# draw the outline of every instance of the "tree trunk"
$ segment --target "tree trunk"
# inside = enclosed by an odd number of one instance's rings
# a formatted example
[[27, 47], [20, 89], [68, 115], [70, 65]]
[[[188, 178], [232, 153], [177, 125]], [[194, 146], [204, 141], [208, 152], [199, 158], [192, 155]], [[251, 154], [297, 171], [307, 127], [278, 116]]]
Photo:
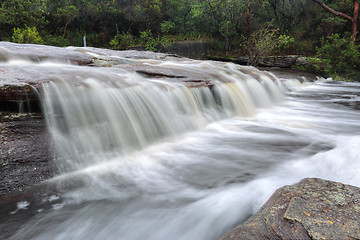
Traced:
[[354, 42], [355, 42], [356, 38], [357, 28], [357, 21], [359, 14], [359, 4], [358, 0], [353, 0], [354, 8], [354, 10], [353, 17], [349, 16], [348, 15], [341, 12], [339, 12], [331, 8], [324, 3], [320, 0], [312, 0], [315, 2], [325, 9], [327, 11], [335, 15], [346, 19], [350, 21], [351, 23], [351, 41]]
[[67, 20], [64, 28], [63, 36], [61, 37], [65, 38], [67, 27], [69, 23]]
[[186, 35], [187, 30], [186, 21], [187, 14], [188, 15], [192, 9], [192, 7], [190, 7], [188, 11], [184, 14], [183, 19], [183, 26], [184, 32]]
[[253, 0], [250, 0], [248, 5], [247, 12], [247, 26], [246, 28], [247, 32], [249, 38], [251, 33], [250, 30], [250, 7], [252, 3]]
[[359, 13], [359, 4], [358, 0], [354, 0], [354, 10], [352, 24], [352, 37], [351, 35], [352, 42], [355, 42], [356, 38], [357, 30], [357, 25]]

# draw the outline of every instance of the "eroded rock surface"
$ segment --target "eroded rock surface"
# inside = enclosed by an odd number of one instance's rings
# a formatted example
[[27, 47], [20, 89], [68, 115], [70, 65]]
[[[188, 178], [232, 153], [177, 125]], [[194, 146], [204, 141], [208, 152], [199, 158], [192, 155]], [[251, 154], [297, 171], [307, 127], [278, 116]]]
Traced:
[[259, 211], [244, 223], [227, 233], [221, 238], [222, 240], [273, 239], [360, 239], [360, 188], [340, 183], [313, 178], [301, 180], [300, 183], [278, 189]]
[[55, 168], [52, 165], [52, 151], [51, 142], [42, 119], [17, 120], [4, 122], [0, 122], [0, 165], [1, 169], [0, 174], [0, 196], [15, 192], [20, 192], [54, 175]]

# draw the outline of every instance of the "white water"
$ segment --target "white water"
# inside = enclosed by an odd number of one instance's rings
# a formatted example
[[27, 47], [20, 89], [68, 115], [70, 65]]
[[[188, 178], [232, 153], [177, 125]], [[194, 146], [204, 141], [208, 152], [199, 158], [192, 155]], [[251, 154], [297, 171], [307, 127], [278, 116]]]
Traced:
[[[259, 209], [276, 189], [286, 184], [292, 184], [306, 177], [319, 177], [360, 186], [360, 156], [359, 152], [360, 112], [353, 105], [359, 106], [360, 85], [356, 83], [343, 83], [337, 84], [321, 81], [301, 85], [293, 79], [272, 79], [255, 69], [244, 67], [243, 73], [232, 64], [224, 66], [212, 63], [198, 63], [194, 64], [165, 62], [160, 64], [181, 67], [211, 74], [217, 86], [211, 91], [207, 88], [186, 89], [179, 83], [151, 81], [132, 73], [120, 72], [104, 74], [102, 78], [80, 77], [78, 86], [74, 87], [62, 78], [58, 82], [44, 85], [44, 100], [48, 123], [61, 155], [58, 161], [65, 173], [52, 181], [67, 179], [81, 179], [79, 183], [58, 194], [62, 200], [46, 210], [38, 209], [38, 214], [21, 227], [11, 239], [157, 239], [216, 239]], [[26, 209], [11, 209], [14, 215], [23, 213]], [[281, 94], [284, 89], [292, 89]], [[114, 73], [120, 81], [113, 78]], [[278, 87], [280, 80], [284, 85]], [[44, 199], [51, 205], [52, 201]]]
[[112, 74], [90, 77], [78, 77], [76, 88], [73, 81], [62, 78], [57, 81], [44, 84], [44, 110], [49, 128], [61, 155], [64, 161], [70, 161], [65, 167], [78, 170], [91, 165], [105, 162], [110, 158], [127, 155], [155, 143], [170, 141], [183, 133], [201, 129], [210, 123], [234, 116], [250, 117], [254, 115], [257, 108], [265, 108], [282, 101], [283, 96], [280, 90], [269, 76], [261, 74], [260, 81], [255, 79], [253, 75], [239, 72], [233, 64], [227, 64], [220, 67], [214, 63], [204, 63], [196, 64], [182, 64], [183, 68], [189, 69], [194, 68], [199, 71], [216, 72], [209, 67], [216, 68], [217, 79], [211, 79], [216, 84], [211, 87], [199, 87], [189, 88], [178, 82], [174, 83], [170, 81], [157, 84], [135, 73], [125, 72], [116, 74], [115, 78]]

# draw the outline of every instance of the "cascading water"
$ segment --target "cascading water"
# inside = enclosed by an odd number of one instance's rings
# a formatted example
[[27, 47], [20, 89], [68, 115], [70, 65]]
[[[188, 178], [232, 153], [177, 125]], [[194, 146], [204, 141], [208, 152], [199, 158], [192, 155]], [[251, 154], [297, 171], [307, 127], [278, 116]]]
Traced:
[[[171, 138], [183, 133], [199, 129], [212, 122], [235, 116], [241, 116], [246, 117], [254, 115], [256, 108], [268, 107], [282, 100], [282, 93], [270, 77], [260, 73], [260, 81], [255, 79], [252, 75], [239, 72], [235, 65], [229, 64], [220, 67], [210, 63], [202, 63], [195, 66], [198, 70], [212, 72], [215, 67], [218, 79], [213, 79], [213, 85], [202, 87], [187, 87], [180, 83], [167, 82], [159, 84], [150, 81], [138, 74], [129, 72], [119, 73], [114, 76], [98, 76], [78, 78], [76, 86], [65, 79], [60, 79], [43, 85], [44, 96], [43, 101], [44, 111], [49, 128], [64, 161], [69, 161], [66, 167], [78, 170], [88, 166], [106, 161], [112, 156], [125, 155], [137, 150], [143, 149], [151, 144]], [[182, 67], [195, 68], [190, 63]]]
[[303, 84], [288, 77], [280, 79], [254, 68], [211, 62], [178, 62], [142, 60], [142, 64], [155, 67], [167, 67], [205, 75], [209, 81], [206, 86], [186, 87], [194, 82], [182, 82], [181, 78], [162, 80], [115, 68], [93, 68], [64, 65], [53, 66], [34, 64], [35, 70], [51, 68], [56, 75], [53, 81], [43, 84], [42, 97], [44, 113], [59, 154], [56, 162], [63, 168], [62, 174], [49, 182], [53, 183], [66, 183], [50, 195], [44, 194], [39, 201], [18, 202], [17, 209], [10, 209], [5, 222], [15, 226], [15, 219], [22, 219], [23, 224], [19, 225], [9, 239], [120, 239], [128, 240], [145, 239], [216, 239], [255, 212], [278, 187], [296, 182], [305, 177], [320, 177], [360, 186], [360, 160], [358, 152], [360, 126], [359, 119], [360, 85], [356, 83], [338, 83], [322, 80], [312, 83]]

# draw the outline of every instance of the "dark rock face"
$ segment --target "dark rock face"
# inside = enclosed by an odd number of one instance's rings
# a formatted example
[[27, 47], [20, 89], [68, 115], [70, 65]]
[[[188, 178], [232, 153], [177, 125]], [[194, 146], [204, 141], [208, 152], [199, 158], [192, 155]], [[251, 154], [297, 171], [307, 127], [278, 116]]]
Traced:
[[227, 233], [221, 238], [222, 240], [271, 239], [360, 239], [360, 188], [335, 182], [312, 178], [303, 180], [299, 183], [291, 186], [286, 186], [276, 191], [257, 213], [244, 223]]
[[0, 175], [0, 196], [3, 195], [14, 192], [20, 192], [28, 188], [49, 178], [54, 175], [54, 170], [51, 164], [52, 155], [50, 137], [49, 137], [43, 120], [39, 119], [29, 119], [26, 121], [14, 121], [0, 122], [0, 164], [1, 168]]

